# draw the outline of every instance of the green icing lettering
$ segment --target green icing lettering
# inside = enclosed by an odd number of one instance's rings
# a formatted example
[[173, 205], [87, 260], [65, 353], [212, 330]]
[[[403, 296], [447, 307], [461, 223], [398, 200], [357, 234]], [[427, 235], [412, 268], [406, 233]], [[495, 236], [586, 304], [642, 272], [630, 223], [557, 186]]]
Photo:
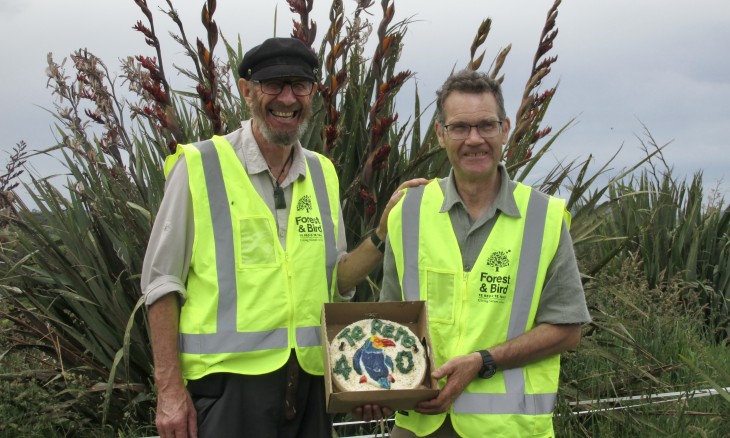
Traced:
[[402, 327], [398, 327], [394, 337], [394, 341], [399, 341], [401, 337], [403, 337], [407, 336], [407, 331]]
[[350, 330], [349, 328], [345, 328], [337, 337], [337, 339], [346, 339], [350, 347], [354, 346], [355, 344], [355, 339], [352, 338], [350, 334]]
[[337, 361], [335, 366], [332, 370], [334, 374], [338, 374], [342, 376], [346, 380], [348, 381], [350, 372], [352, 372], [352, 367], [350, 367], [346, 358], [343, 353]]
[[352, 347], [360, 340], [364, 338], [364, 334], [361, 328], [356, 326], [354, 329], [346, 328], [337, 336], [337, 339], [346, 339], [350, 347]]
[[395, 329], [394, 325], [390, 324], [386, 324], [382, 330], [382, 336], [387, 338], [391, 338], [392, 339], [394, 335]]
[[408, 348], [408, 349], [414, 346], [416, 342], [416, 340], [413, 336], [407, 335], [403, 337], [402, 344], [404, 348]]
[[378, 319], [373, 319], [371, 323], [371, 335], [379, 334], [382, 326], [382, 321]]
[[356, 326], [352, 331], [352, 337], [357, 341], [359, 341], [363, 339], [366, 335], [360, 326]]
[[411, 348], [415, 343], [415, 339], [413, 336], [409, 335], [407, 330], [403, 327], [398, 327], [393, 340], [397, 341], [401, 340], [401, 342], [404, 348]]
[[[407, 374], [411, 372], [414, 367], [413, 357], [410, 351], [402, 351], [397, 354], [395, 362], [397, 368], [402, 374]], [[404, 366], [404, 359], [406, 363]]]

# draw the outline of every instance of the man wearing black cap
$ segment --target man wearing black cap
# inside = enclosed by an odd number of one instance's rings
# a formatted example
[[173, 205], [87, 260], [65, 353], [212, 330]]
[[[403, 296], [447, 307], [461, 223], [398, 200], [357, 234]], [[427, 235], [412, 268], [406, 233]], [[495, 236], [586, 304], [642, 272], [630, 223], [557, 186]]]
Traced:
[[[311, 49], [295, 38], [271, 38], [246, 53], [239, 67], [239, 89], [253, 115], [231, 134], [180, 147], [166, 162], [167, 187], [147, 248], [141, 282], [148, 310], [158, 392], [157, 427], [161, 437], [213, 436], [218, 437], [331, 437], [331, 418], [325, 411], [322, 356], [319, 323], [322, 302], [352, 297], [352, 287], [382, 261], [383, 240], [387, 232], [387, 214], [403, 193], [394, 193], [375, 232], [352, 252], [347, 253], [337, 177], [331, 161], [300, 146], [299, 139], [310, 120], [313, 94], [319, 62]], [[403, 187], [425, 182], [421, 180], [405, 183]]]

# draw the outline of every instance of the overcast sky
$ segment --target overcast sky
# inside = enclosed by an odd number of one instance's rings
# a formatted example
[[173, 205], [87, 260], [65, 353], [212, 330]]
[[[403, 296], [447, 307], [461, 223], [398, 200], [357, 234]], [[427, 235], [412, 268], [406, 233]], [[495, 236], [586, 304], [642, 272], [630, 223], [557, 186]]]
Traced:
[[[689, 175], [703, 169], [707, 188], [721, 183], [727, 198], [730, 186], [725, 176], [730, 165], [730, 105], [730, 0], [696, 0], [691, 2], [672, 0], [563, 0], [557, 22], [559, 33], [552, 54], [559, 57], [545, 83], [549, 87], [559, 82], [559, 89], [548, 112], [547, 122], [556, 130], [574, 117], [579, 122], [559, 139], [552, 153], [555, 160], [585, 159], [592, 154], [600, 164], [624, 145], [613, 168], [630, 165], [642, 155], [638, 138], [644, 138], [642, 123], [646, 125], [660, 145], [671, 141], [664, 155], [679, 175]], [[4, 64], [0, 87], [1, 127], [0, 165], [4, 165], [14, 145], [24, 139], [31, 149], [42, 149], [53, 144], [50, 91], [46, 87], [46, 54], [52, 51], [57, 62], [79, 48], [87, 48], [117, 72], [120, 58], [138, 54], [154, 56], [132, 25], [144, 18], [133, 0], [0, 0], [0, 34]], [[414, 71], [423, 102], [431, 100], [436, 89], [452, 69], [464, 67], [468, 61], [469, 47], [482, 18], [493, 18], [484, 66], [507, 44], [514, 45], [505, 65], [505, 97], [508, 115], [515, 113], [545, 18], [552, 1], [524, 0], [396, 0], [396, 20], [413, 17], [405, 41], [400, 68]], [[292, 16], [285, 1], [263, 0], [220, 0], [214, 17], [224, 35], [231, 41], [240, 33], [245, 51], [274, 33], [274, 8], [278, 5], [277, 36], [289, 36]], [[179, 0], [175, 2], [190, 38], [205, 35], [199, 20], [203, 0]], [[315, 0], [313, 18], [319, 23], [318, 43], [328, 24], [329, 1]], [[172, 29], [169, 19], [157, 10], [165, 1], [148, 0], [159, 28]], [[181, 49], [168, 39], [163, 42], [163, 54], [185, 64]], [[34, 169], [40, 174], [59, 171], [49, 160], [33, 160]], [[371, 9], [376, 24], [380, 17], [380, 0]], [[353, 0], [344, 0], [346, 10], [353, 10]]]

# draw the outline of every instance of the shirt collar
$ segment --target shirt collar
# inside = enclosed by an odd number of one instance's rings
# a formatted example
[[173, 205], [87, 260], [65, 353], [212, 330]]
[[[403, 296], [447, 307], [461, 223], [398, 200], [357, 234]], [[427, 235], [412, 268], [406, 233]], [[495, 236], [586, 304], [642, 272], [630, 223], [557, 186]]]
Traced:
[[[521, 216], [514, 197], [514, 191], [516, 187], [516, 183], [511, 180], [503, 163], [501, 161], [498, 166], [501, 182], [500, 189], [493, 204], [485, 214], [493, 216], [497, 210], [509, 216], [517, 217]], [[453, 168], [441, 186], [444, 193], [444, 200], [440, 212], [449, 212], [455, 205], [459, 204], [465, 208], [462, 200], [456, 188], [454, 176]]]

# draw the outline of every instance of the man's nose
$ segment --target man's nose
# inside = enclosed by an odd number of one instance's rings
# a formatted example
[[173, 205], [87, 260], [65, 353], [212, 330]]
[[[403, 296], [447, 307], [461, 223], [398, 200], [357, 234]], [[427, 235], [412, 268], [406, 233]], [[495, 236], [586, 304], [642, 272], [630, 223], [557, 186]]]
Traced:
[[474, 126], [470, 126], [469, 133], [466, 139], [467, 142], [472, 143], [483, 143], [484, 139], [481, 135], [478, 130], [478, 127], [473, 125]]
[[278, 94], [277, 99], [284, 102], [289, 103], [296, 102], [296, 97], [293, 91], [291, 82], [283, 84], [281, 92]]

